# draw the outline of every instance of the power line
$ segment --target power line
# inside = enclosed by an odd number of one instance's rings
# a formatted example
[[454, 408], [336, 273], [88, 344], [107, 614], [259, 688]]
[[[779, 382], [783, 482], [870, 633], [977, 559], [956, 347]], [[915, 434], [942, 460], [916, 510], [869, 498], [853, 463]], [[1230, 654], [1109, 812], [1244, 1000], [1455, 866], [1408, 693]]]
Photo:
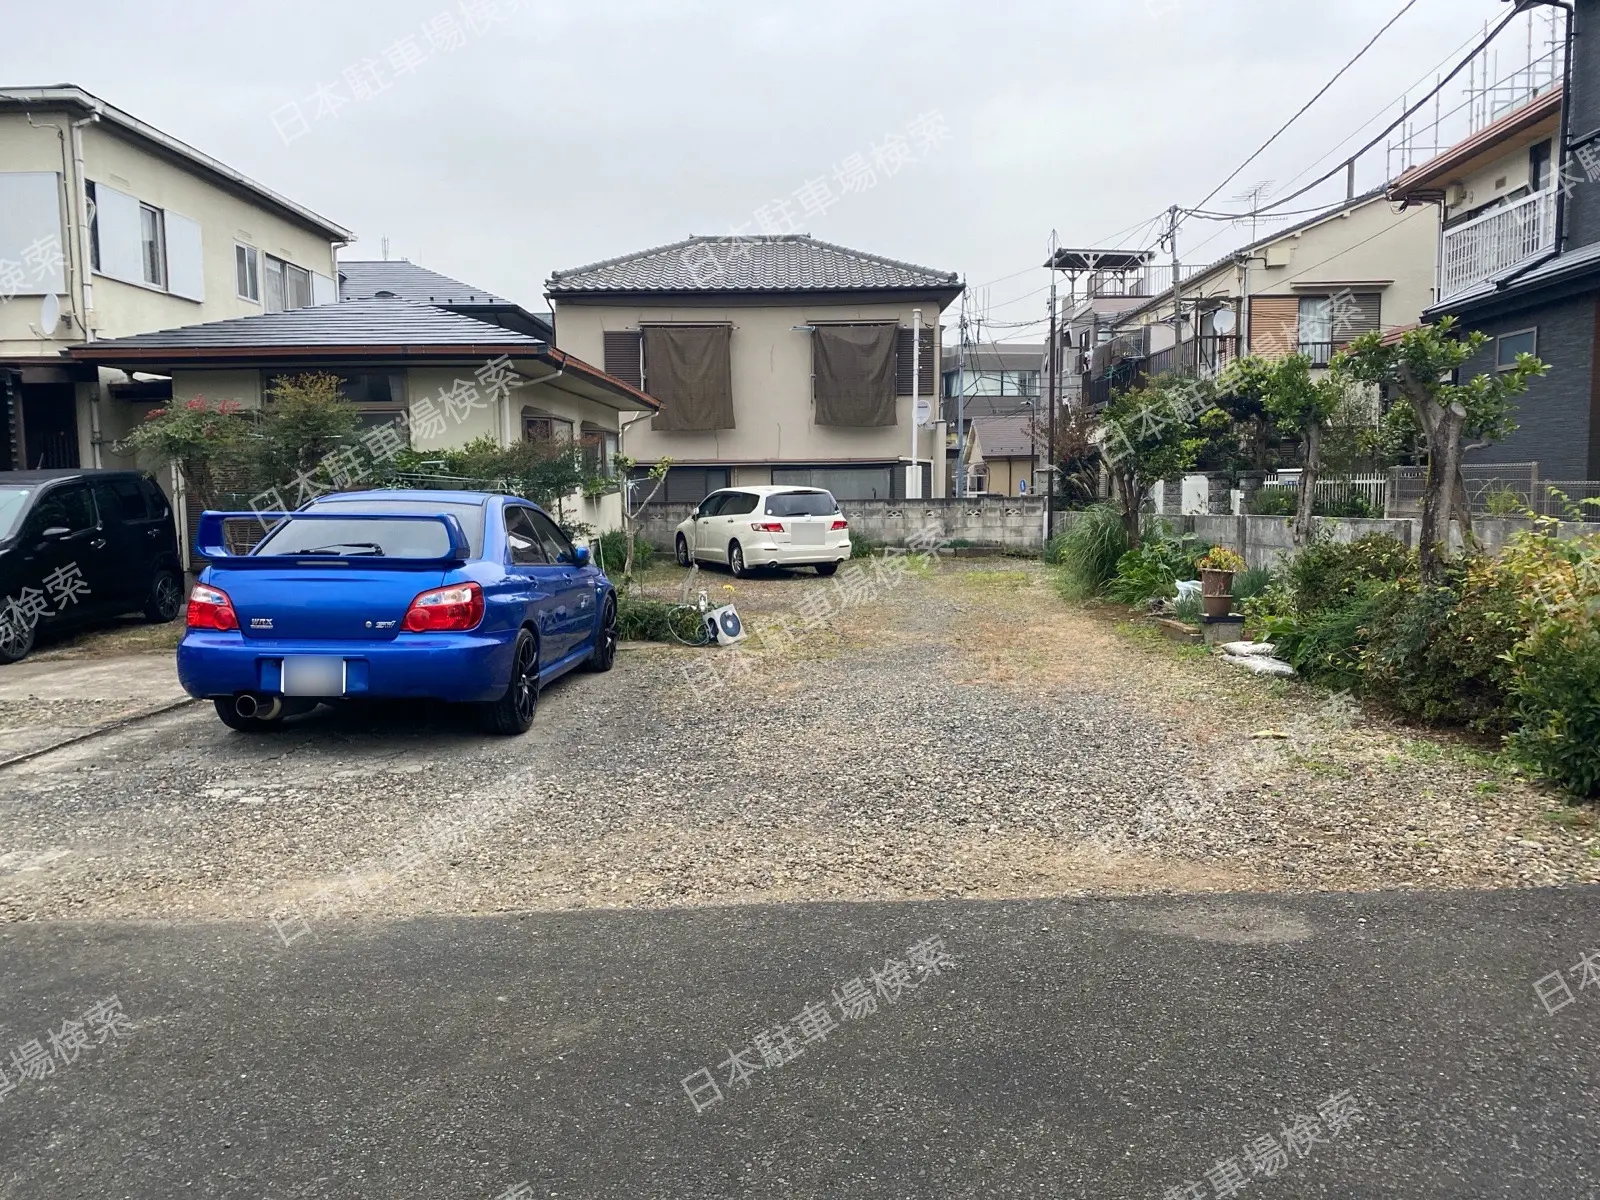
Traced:
[[1371, 49], [1374, 44], [1416, 4], [1419, 0], [1407, 0], [1403, 5], [1353, 57], [1255, 151], [1195, 206], [1202, 207], [1212, 199], [1262, 153], [1267, 149], [1323, 96]]
[[1277, 200], [1246, 213], [1231, 214], [1236, 220], [1271, 211], [1310, 192], [1338, 174], [1349, 163], [1358, 159], [1375, 146], [1418, 111], [1450, 82], [1508, 26], [1522, 14], [1521, 8], [1514, 10], [1498, 24], [1480, 41], [1476, 47], [1414, 104], [1405, 109], [1393, 122], [1338, 166], [1301, 188]]

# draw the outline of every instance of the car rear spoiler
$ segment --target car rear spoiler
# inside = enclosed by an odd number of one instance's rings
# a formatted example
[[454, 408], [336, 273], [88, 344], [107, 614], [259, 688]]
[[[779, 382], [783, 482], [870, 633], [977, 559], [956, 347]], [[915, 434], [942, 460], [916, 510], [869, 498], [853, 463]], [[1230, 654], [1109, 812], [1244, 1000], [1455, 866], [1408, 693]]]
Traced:
[[[452, 514], [335, 512], [209, 511], [200, 514], [196, 539], [196, 553], [214, 564], [229, 568], [280, 567], [288, 563], [325, 565], [332, 561], [355, 561], [366, 567], [406, 569], [411, 568], [441, 568], [463, 565], [470, 557], [469, 542], [457, 517]], [[244, 554], [235, 554], [228, 550], [225, 535], [225, 523], [230, 520], [248, 520], [258, 522], [269, 534], [283, 521], [290, 518], [299, 521], [351, 521], [368, 520], [437, 522], [445, 527], [450, 547], [448, 554], [430, 558], [354, 555], [256, 555], [253, 550]]]

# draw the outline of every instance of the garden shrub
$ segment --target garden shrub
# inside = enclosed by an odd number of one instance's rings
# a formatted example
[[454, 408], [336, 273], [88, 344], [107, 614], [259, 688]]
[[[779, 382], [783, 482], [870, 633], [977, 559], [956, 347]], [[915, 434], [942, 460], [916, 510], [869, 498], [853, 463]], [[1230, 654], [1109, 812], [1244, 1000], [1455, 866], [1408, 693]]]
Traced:
[[[596, 553], [599, 563], [608, 574], [620, 574], [626, 561], [627, 545], [627, 536], [621, 529], [612, 529], [594, 540]], [[655, 554], [655, 548], [636, 532], [633, 536], [634, 556], [634, 568], [642, 571], [650, 566]]]
[[1082, 510], [1067, 530], [1051, 539], [1044, 556], [1047, 562], [1061, 567], [1060, 585], [1063, 595], [1072, 600], [1082, 600], [1099, 593], [1116, 572], [1119, 561], [1130, 548], [1120, 509], [1109, 503], [1098, 503]]
[[1382, 611], [1374, 614], [1374, 634], [1364, 656], [1365, 690], [1407, 714], [1425, 720], [1464, 724], [1480, 730], [1504, 730], [1512, 717], [1507, 707], [1511, 677], [1509, 655], [1523, 635], [1517, 588], [1494, 559], [1475, 558], [1451, 570], [1442, 586], [1430, 587], [1408, 578], [1390, 588]]
[[1196, 563], [1210, 548], [1190, 535], [1175, 537], [1163, 528], [1146, 532], [1138, 549], [1127, 552], [1117, 561], [1115, 574], [1103, 589], [1107, 598], [1120, 603], [1139, 604], [1152, 598], [1173, 596], [1177, 579], [1192, 579], [1196, 577]]
[[1271, 484], [1258, 489], [1251, 498], [1248, 508], [1250, 515], [1291, 516], [1295, 515], [1297, 504], [1297, 493], [1295, 489]]
[[1508, 749], [1527, 771], [1585, 798], [1600, 796], [1600, 534], [1590, 533], [1579, 538], [1557, 540], [1538, 531], [1516, 535], [1503, 551], [1498, 565], [1520, 589], [1527, 634], [1511, 653], [1512, 708], [1519, 727], [1508, 737]]
[[1363, 581], [1392, 582], [1409, 569], [1414, 570], [1415, 558], [1402, 542], [1387, 534], [1368, 534], [1347, 544], [1320, 538], [1291, 560], [1284, 569], [1284, 581], [1292, 594], [1295, 609], [1305, 616], [1341, 606], [1354, 596]]
[[1236, 603], [1241, 605], [1263, 593], [1271, 582], [1271, 571], [1263, 566], [1242, 571], [1235, 575], [1232, 587], [1232, 593]]
[[700, 625], [701, 618], [694, 609], [619, 591], [617, 613], [619, 638], [623, 640], [664, 642], [682, 640], [693, 642]]

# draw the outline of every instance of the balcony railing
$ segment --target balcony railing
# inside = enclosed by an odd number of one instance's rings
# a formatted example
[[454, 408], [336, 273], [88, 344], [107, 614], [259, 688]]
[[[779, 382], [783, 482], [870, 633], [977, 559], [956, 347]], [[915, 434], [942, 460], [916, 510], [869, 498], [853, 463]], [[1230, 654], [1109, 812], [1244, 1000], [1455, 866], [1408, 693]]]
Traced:
[[1448, 229], [1443, 233], [1439, 290], [1441, 299], [1448, 299], [1555, 245], [1556, 190], [1552, 188], [1528, 196], [1513, 203]]
[[1152, 353], [1148, 360], [1147, 371], [1152, 376], [1173, 372], [1184, 375], [1211, 376], [1237, 356], [1237, 337], [1233, 335], [1203, 335], [1199, 338], [1187, 340], [1176, 347], [1171, 347]]

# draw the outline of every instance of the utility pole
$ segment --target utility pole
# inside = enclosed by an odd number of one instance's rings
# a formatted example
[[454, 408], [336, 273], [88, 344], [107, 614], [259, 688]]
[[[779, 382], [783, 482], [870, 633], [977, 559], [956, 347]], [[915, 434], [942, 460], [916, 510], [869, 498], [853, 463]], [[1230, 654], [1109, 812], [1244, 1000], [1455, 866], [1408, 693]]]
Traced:
[[1046, 500], [1045, 535], [1047, 544], [1054, 533], [1056, 448], [1057, 440], [1057, 401], [1059, 369], [1056, 280], [1052, 269], [1049, 305], [1049, 345], [1046, 363], [1048, 393], [1047, 454], [1050, 464], [1046, 482], [1047, 491]]
[[921, 499], [920, 472], [917, 456], [919, 427], [917, 418], [920, 378], [920, 338], [922, 327], [922, 309], [913, 309], [912, 386], [912, 415], [910, 423], [910, 460], [906, 483], [906, 499]]
[[958, 498], [964, 497], [966, 488], [965, 475], [966, 468], [965, 463], [967, 450], [964, 414], [964, 401], [965, 389], [964, 368], [968, 326], [966, 313], [967, 297], [963, 292], [961, 311], [959, 318], [959, 335], [956, 379], [957, 455], [955, 488], [953, 494]]
[[1169, 223], [1166, 237], [1171, 253], [1171, 266], [1173, 281], [1173, 294], [1174, 362], [1180, 369], [1183, 365], [1182, 336], [1182, 306], [1180, 267], [1177, 236], [1180, 209], [1174, 205], [1169, 208]]

